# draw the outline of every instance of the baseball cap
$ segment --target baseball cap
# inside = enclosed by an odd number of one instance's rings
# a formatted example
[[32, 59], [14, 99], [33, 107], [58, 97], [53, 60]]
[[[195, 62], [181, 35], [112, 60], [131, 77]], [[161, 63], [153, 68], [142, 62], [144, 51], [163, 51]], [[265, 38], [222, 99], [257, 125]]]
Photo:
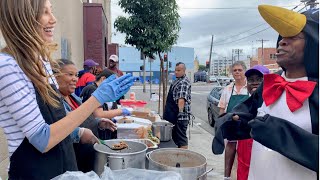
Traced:
[[113, 60], [114, 62], [118, 62], [118, 56], [116, 55], [111, 55], [109, 59], [109, 60]]
[[245, 74], [246, 77], [250, 76], [252, 73], [257, 72], [255, 73], [260, 73], [261, 75], [268, 74], [270, 73], [269, 69], [262, 65], [256, 65], [246, 71]]
[[91, 59], [88, 59], [84, 61], [84, 66], [93, 67], [94, 66], [98, 66], [99, 64], [95, 62], [95, 61]]

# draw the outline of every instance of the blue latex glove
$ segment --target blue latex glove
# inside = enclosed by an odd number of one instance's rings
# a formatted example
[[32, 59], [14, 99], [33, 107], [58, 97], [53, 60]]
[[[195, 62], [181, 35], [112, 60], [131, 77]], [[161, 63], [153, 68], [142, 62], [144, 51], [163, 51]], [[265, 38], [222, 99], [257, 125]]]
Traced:
[[124, 108], [122, 110], [122, 115], [125, 116], [131, 116], [131, 113], [128, 109]]
[[130, 88], [133, 84], [135, 78], [129, 73], [130, 74], [127, 74], [118, 78], [116, 78], [116, 75], [113, 75], [108, 78], [101, 83], [101, 84], [92, 94], [99, 102], [101, 105], [106, 102], [112, 102], [117, 100], [129, 91]]
[[117, 123], [117, 120], [114, 118], [110, 119], [113, 121], [111, 122]]

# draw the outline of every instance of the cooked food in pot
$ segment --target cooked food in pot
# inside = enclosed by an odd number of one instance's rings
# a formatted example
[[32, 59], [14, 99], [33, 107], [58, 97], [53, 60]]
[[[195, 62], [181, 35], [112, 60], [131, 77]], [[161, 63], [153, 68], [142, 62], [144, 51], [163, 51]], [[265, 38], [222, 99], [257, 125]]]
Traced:
[[122, 141], [121, 140], [118, 144], [114, 144], [112, 147], [112, 149], [116, 150], [120, 150], [123, 149], [128, 148], [128, 147], [127, 143], [126, 143]]

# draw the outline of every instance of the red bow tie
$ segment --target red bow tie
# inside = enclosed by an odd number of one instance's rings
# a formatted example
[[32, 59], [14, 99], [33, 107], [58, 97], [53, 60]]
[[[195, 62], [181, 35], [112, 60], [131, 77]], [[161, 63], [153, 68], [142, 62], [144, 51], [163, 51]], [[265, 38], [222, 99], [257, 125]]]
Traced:
[[287, 82], [284, 78], [277, 74], [268, 74], [264, 76], [263, 98], [263, 99], [266, 105], [267, 106], [268, 106], [274, 103], [280, 97], [284, 90], [286, 91], [286, 98], [287, 104], [292, 113], [301, 107], [302, 107], [303, 103], [312, 93], [316, 85], [316, 82], [308, 81], [300, 81], [300, 80], [293, 82]]

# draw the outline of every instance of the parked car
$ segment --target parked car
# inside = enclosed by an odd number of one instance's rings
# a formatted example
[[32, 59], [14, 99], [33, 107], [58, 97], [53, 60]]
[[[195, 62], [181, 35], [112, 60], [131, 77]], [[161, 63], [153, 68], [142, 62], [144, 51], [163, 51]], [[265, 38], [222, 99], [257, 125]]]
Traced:
[[218, 81], [217, 77], [213, 76], [210, 76], [209, 78], [209, 82], [212, 83], [213, 82], [217, 82]]
[[223, 92], [223, 87], [221, 86], [215, 86], [209, 94], [207, 98], [207, 105], [208, 121], [211, 126], [214, 127], [216, 119], [218, 118], [219, 114], [219, 110], [220, 110], [218, 106], [219, 101], [221, 96], [222, 90]]
[[197, 71], [199, 72], [195, 72], [194, 75], [194, 82], [198, 82], [198, 81], [202, 82], [206, 82], [207, 80], [207, 75], [205, 71], [201, 72], [202, 71]]

